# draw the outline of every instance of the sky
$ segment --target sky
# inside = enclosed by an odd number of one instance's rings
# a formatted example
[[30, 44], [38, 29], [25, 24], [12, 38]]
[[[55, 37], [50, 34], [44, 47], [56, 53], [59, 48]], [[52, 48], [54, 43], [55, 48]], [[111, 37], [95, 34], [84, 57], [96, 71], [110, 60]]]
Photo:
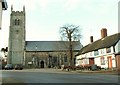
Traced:
[[9, 32], [10, 21], [11, 5], [13, 5], [13, 10], [16, 11], [21, 11], [23, 10], [23, 6], [25, 5], [26, 13], [26, 41], [58, 41], [60, 40], [60, 36], [59, 31], [60, 27], [61, 27], [66, 24], [72, 24], [80, 27], [79, 28], [79, 29], [82, 36], [80, 40], [81, 44], [85, 45], [84, 46], [90, 43], [90, 36], [93, 36], [94, 40], [95, 41], [101, 38], [101, 35], [100, 30], [103, 28], [107, 28], [107, 30], [108, 36], [113, 34], [118, 33], [118, 1], [120, 0], [7, 0], [8, 5], [8, 9], [5, 11], [3, 11], [2, 20], [2, 28], [0, 31], [0, 48], [4, 48], [8, 46], [8, 42]]

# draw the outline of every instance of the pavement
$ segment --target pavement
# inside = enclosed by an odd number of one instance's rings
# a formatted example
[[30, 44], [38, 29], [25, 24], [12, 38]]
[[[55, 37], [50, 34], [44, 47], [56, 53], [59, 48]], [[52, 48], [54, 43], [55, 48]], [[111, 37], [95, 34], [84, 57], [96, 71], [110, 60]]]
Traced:
[[[36, 69], [27, 69], [19, 70], [15, 70], [13, 71], [23, 72], [40, 72], [53, 73], [99, 73], [112, 74], [117, 74], [119, 73], [115, 70], [100, 70], [96, 71], [95, 69], [95, 71], [87, 70], [74, 70], [76, 71], [70, 70], [69, 71], [67, 70], [58, 69], [52, 68], [41, 68], [43, 69], [39, 68], [34, 68]], [[13, 70], [1, 70], [4, 71], [11, 71]]]
[[42, 69], [30, 69], [18, 70], [14, 70], [17, 71], [24, 72], [22, 71], [26, 72], [30, 71], [28, 72], [42, 72], [46, 73], [44, 72], [49, 73], [78, 73], [76, 74], [83, 73], [96, 73], [99, 74], [97, 73], [101, 74], [99, 73], [106, 74], [113, 74], [118, 75], [118, 72], [114, 70], [100, 70], [96, 71], [84, 70], [75, 70], [77, 71], [69, 70], [70, 71], [66, 70], [58, 69], [49, 68], [46, 68]]
[[87, 73], [100, 74], [111, 74], [118, 75], [118, 72], [117, 71], [109, 70], [100, 70], [96, 71], [84, 70], [78, 70], [74, 71], [68, 71], [66, 72], [77, 73]]
[[90, 71], [86, 70], [84, 71], [77, 71], [75, 72], [82, 73], [93, 73], [106, 74], [114, 74], [118, 75], [118, 72], [117, 71], [107, 70], [95, 71]]

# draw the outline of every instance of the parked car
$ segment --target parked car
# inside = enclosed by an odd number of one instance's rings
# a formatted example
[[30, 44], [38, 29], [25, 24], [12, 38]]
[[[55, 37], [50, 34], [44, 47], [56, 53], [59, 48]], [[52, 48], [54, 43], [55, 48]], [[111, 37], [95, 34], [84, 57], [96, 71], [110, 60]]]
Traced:
[[90, 70], [94, 71], [95, 70], [101, 70], [101, 66], [93, 65], [92, 65], [90, 69]]
[[9, 64], [5, 65], [4, 69], [6, 70], [10, 70], [14, 69], [14, 68], [12, 64]]
[[14, 68], [16, 70], [22, 70], [23, 69], [23, 65], [21, 64], [16, 64]]
[[0, 70], [2, 70], [2, 64], [0, 64]]

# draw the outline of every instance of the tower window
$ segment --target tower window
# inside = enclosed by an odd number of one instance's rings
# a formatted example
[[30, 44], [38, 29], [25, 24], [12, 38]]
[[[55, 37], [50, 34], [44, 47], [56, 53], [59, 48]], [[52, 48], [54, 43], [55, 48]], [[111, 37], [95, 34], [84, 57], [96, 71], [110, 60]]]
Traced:
[[20, 20], [19, 19], [15, 19], [15, 25], [20, 25]]
[[16, 33], [19, 33], [19, 30], [16, 30]]

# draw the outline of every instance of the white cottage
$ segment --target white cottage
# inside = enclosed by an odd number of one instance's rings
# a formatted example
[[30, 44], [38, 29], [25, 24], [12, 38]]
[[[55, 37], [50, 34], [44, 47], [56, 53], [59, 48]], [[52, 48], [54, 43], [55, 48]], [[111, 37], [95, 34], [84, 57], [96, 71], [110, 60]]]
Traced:
[[76, 66], [90, 64], [88, 65], [93, 65], [95, 64], [99, 66], [101, 66], [101, 68], [107, 68], [111, 69], [112, 68], [116, 68], [116, 59], [115, 54], [119, 51], [118, 49], [120, 45], [120, 33], [115, 34], [110, 36], [107, 36], [107, 29], [103, 28], [101, 31], [101, 34], [102, 38], [98, 40], [93, 42], [93, 37], [91, 37], [91, 40], [92, 42], [84, 47], [80, 50], [76, 57]]

